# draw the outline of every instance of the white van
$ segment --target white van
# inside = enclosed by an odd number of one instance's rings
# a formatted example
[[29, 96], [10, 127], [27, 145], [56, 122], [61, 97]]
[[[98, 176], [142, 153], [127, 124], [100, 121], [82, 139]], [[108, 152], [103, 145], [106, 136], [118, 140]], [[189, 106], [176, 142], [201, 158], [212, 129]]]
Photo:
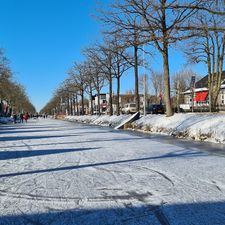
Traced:
[[125, 105], [122, 109], [122, 113], [126, 114], [135, 113], [136, 113], [136, 103], [129, 103], [125, 104]]

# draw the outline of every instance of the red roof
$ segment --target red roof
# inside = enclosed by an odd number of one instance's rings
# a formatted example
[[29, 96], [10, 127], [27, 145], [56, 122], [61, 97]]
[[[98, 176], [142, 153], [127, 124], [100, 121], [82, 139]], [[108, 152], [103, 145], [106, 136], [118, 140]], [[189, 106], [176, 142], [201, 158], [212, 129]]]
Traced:
[[195, 98], [194, 96], [194, 101], [197, 102], [202, 102], [206, 101], [207, 95], [208, 97], [208, 92], [206, 91], [202, 92], [197, 92]]

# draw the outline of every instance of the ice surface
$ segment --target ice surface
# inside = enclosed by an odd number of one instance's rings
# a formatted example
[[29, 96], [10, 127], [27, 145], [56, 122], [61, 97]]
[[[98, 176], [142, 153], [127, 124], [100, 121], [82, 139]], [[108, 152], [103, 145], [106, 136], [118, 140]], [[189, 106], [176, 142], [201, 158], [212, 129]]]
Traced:
[[[0, 224], [47, 224], [63, 224], [67, 225], [74, 224], [82, 224], [99, 225], [113, 224], [118, 225], [123, 224], [182, 225], [225, 224], [225, 157], [211, 155], [188, 144], [178, 145], [176, 141], [172, 143], [157, 139], [145, 137], [114, 130], [106, 127], [100, 127], [62, 121], [43, 119], [35, 120], [31, 120], [26, 124], [18, 124], [0, 125]], [[177, 127], [176, 122], [172, 120], [168, 123], [168, 127]]]

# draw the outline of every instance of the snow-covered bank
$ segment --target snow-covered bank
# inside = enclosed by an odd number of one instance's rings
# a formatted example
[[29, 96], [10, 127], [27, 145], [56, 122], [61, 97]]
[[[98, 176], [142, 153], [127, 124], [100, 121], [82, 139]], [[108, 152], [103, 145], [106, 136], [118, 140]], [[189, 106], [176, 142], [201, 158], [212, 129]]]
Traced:
[[131, 116], [129, 115], [122, 115], [118, 116], [114, 115], [115, 116], [104, 115], [100, 116], [94, 115], [85, 115], [83, 116], [69, 116], [65, 117], [65, 120], [75, 122], [80, 122], [85, 123], [98, 125], [105, 126], [110, 126], [114, 127], [116, 126]]
[[200, 114], [194, 113], [190, 113], [188, 114], [176, 114], [171, 117], [167, 117], [164, 115], [148, 115], [139, 119], [132, 124], [132, 128], [135, 129], [144, 131], [148, 132], [161, 133], [177, 137], [187, 138], [195, 140], [206, 141], [212, 142], [225, 143], [225, 114], [199, 113]]
[[[138, 120], [134, 122], [127, 127], [128, 128], [140, 131], [146, 132], [159, 133], [168, 135], [178, 137], [186, 138], [196, 140], [213, 142], [220, 143], [225, 143], [225, 114], [221, 114], [217, 113], [216, 114], [210, 113], [189, 113], [185, 114], [176, 114], [171, 117], [167, 117], [164, 115], [151, 115], [143, 116]], [[115, 126], [127, 119], [130, 115], [112, 116], [105, 116], [69, 116], [64, 119], [70, 121], [87, 123], [99, 125], [110, 126]]]
[[12, 122], [12, 118], [8, 117], [0, 117], [0, 124], [5, 124], [11, 122]]

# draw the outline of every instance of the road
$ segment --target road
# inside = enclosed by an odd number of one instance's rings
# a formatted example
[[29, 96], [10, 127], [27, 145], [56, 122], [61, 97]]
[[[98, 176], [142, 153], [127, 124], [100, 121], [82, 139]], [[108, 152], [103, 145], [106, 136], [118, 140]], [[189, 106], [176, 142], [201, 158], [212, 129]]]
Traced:
[[0, 224], [20, 225], [25, 224], [44, 225], [57, 224], [100, 225], [113, 224], [117, 225], [124, 224], [129, 225], [133, 224], [168, 225], [190, 225], [225, 224], [225, 160], [221, 145], [217, 148], [208, 144], [200, 144], [177, 140], [165, 137], [138, 135], [134, 133], [117, 131], [110, 128], [93, 126], [45, 119], [31, 120], [26, 124], [20, 124], [0, 125]]

